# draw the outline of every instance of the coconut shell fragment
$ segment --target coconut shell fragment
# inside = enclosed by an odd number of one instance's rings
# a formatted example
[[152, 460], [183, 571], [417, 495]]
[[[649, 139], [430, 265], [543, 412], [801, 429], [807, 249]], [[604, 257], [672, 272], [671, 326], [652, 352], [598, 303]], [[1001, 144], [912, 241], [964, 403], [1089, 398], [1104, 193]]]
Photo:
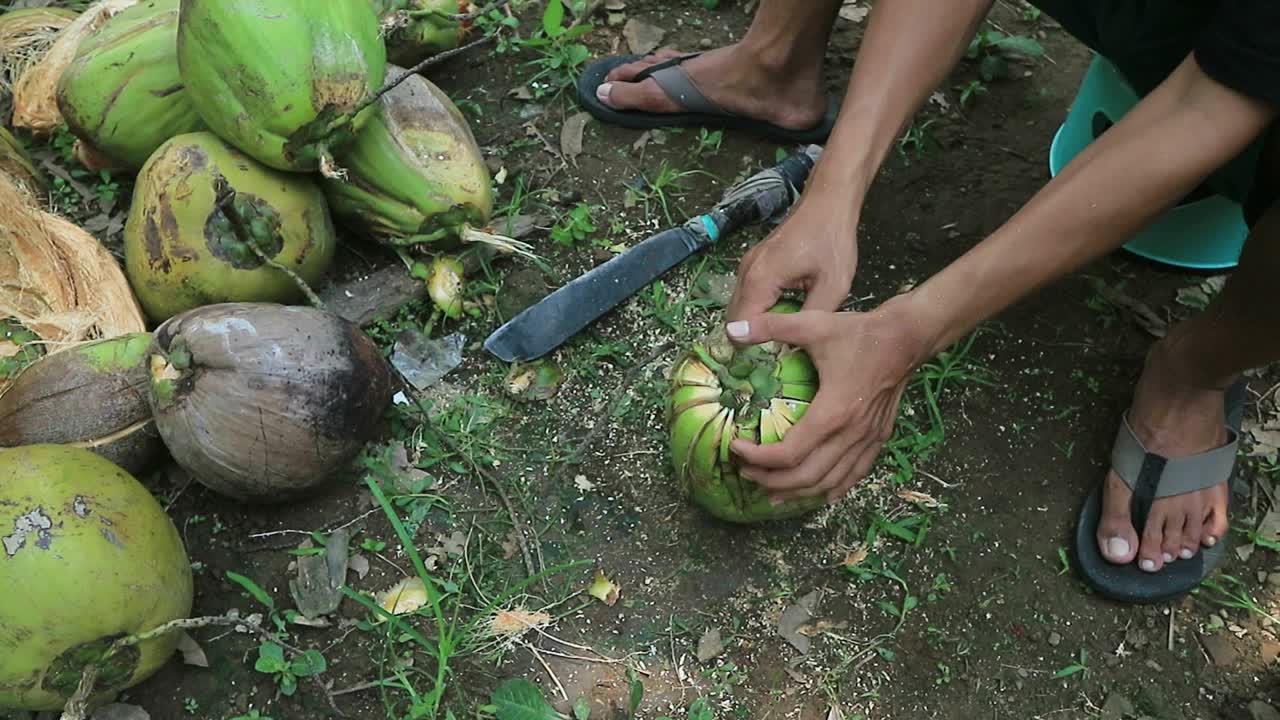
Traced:
[[0, 318], [10, 318], [53, 345], [117, 336], [147, 330], [142, 312], [117, 261], [99, 241], [78, 226], [33, 204], [32, 199], [6, 174], [0, 173], [0, 278]]
[[246, 502], [277, 502], [297, 498], [317, 489], [344, 470], [374, 433], [391, 399], [391, 371], [373, 341], [356, 326], [324, 310], [263, 303], [228, 303], [206, 306], [174, 316], [156, 329], [150, 351], [151, 401], [157, 427], [174, 460], [200, 482], [218, 492]]
[[25, 369], [0, 396], [0, 446], [9, 447], [40, 444], [67, 444], [91, 450], [134, 475], [147, 469], [163, 449], [152, 419], [148, 396], [149, 381], [147, 351], [152, 337], [147, 333], [137, 333], [67, 348], [46, 356]]

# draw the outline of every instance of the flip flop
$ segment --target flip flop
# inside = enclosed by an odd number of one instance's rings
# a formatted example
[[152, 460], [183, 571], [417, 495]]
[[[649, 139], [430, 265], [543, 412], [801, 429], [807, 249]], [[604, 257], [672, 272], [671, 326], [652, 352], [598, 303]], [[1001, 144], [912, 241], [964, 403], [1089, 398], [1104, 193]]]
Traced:
[[635, 83], [651, 77], [667, 95], [686, 112], [662, 113], [613, 109], [601, 102], [595, 92], [614, 68], [640, 60], [644, 56], [634, 55], [615, 56], [600, 60], [586, 68], [577, 83], [578, 100], [587, 112], [604, 123], [637, 129], [650, 129], [668, 127], [717, 127], [752, 132], [783, 143], [807, 144], [825, 142], [834, 126], [839, 107], [833, 102], [821, 122], [808, 130], [794, 130], [738, 115], [724, 110], [701, 93], [680, 64], [702, 53], [681, 55], [653, 65], [636, 74]]
[[[1194, 456], [1172, 459], [1148, 451], [1134, 434], [1125, 414], [1112, 454], [1112, 467], [1133, 492], [1131, 512], [1135, 529], [1141, 538], [1151, 505], [1155, 499], [1193, 492], [1228, 481], [1229, 499], [1234, 493], [1232, 482], [1235, 477], [1239, 436], [1245, 401], [1245, 384], [1241, 380], [1226, 392], [1225, 417], [1229, 440], [1227, 444]], [[1092, 588], [1109, 599], [1136, 604], [1158, 603], [1178, 598], [1196, 588], [1220, 563], [1227, 553], [1228, 537], [1223, 537], [1212, 547], [1203, 547], [1190, 559], [1178, 559], [1154, 573], [1142, 571], [1135, 560], [1125, 565], [1112, 564], [1101, 553], [1095, 536], [1101, 515], [1104, 481], [1089, 496], [1079, 514], [1073, 548], [1077, 569]]]

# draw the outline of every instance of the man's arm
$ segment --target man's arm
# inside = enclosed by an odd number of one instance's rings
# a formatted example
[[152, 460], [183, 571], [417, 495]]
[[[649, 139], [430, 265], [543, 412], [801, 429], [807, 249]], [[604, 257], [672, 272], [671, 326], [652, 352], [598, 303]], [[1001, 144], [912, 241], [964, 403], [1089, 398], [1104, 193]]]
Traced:
[[932, 355], [1036, 289], [1117, 248], [1196, 187], [1204, 178], [1245, 149], [1278, 116], [1275, 106], [1233, 91], [1207, 76], [1190, 56], [1167, 80], [1081, 154], [1004, 225], [983, 242], [911, 293], [913, 313], [919, 317]]
[[773, 234], [744, 257], [728, 315], [733, 320], [765, 312], [787, 287], [806, 291], [806, 309], [835, 310], [847, 295], [857, 265], [856, 232], [863, 202], [871, 183], [903, 129], [921, 105], [943, 81], [965, 51], [977, 27], [993, 5], [993, 0], [879, 0], [874, 7], [856, 60], [841, 113], [803, 195], [793, 213]]

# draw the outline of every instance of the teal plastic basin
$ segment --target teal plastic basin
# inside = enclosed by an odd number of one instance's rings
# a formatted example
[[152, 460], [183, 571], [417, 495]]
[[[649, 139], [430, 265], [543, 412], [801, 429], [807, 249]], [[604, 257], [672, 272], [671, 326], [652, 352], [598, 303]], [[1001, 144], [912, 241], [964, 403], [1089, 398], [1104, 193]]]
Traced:
[[[1124, 245], [1125, 249], [1139, 256], [1168, 265], [1201, 270], [1216, 270], [1232, 268], [1237, 265], [1248, 231], [1240, 205], [1221, 195], [1211, 195], [1173, 207]], [[1138, 96], [1111, 63], [1096, 54], [1065, 120], [1051, 143], [1049, 162], [1051, 175], [1055, 176], [1079, 153], [1138, 103]]]

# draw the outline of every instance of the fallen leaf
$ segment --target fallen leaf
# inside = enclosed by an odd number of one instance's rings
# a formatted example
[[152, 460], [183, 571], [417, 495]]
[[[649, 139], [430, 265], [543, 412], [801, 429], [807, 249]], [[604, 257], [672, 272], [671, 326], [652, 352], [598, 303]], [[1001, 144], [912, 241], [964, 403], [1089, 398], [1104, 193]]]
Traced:
[[499, 170], [494, 176], [494, 180], [497, 185], [503, 185], [508, 175], [507, 167], [503, 166]]
[[207, 657], [197, 641], [184, 631], [179, 633], [178, 638], [177, 647], [183, 658], [183, 662], [187, 665], [206, 668], [209, 667]]
[[316, 628], [326, 628], [331, 627], [331, 623], [326, 619], [322, 617], [314, 618], [299, 614], [292, 619], [293, 624]]
[[583, 136], [586, 124], [590, 121], [591, 117], [587, 112], [580, 112], [567, 119], [562, 127], [560, 142], [561, 153], [576, 166], [576, 157], [583, 153]]
[[1268, 456], [1275, 455], [1280, 448], [1280, 430], [1254, 426], [1248, 430], [1252, 445], [1249, 454], [1251, 456]]
[[348, 569], [356, 573], [358, 579], [364, 579], [370, 570], [370, 562], [363, 554], [356, 554], [351, 557], [348, 564]]
[[[349, 530], [341, 527], [328, 535], [323, 553], [302, 556], [296, 559], [296, 577], [290, 579], [289, 585], [291, 594], [297, 605], [298, 612], [305, 617], [315, 619], [334, 612], [341, 603], [342, 594], [340, 589], [345, 582], [349, 557]], [[301, 547], [311, 547], [309, 539]]]
[[696, 652], [696, 656], [699, 662], [706, 663], [718, 657], [724, 653], [726, 649], [723, 643], [719, 628], [712, 628], [704, 633], [699, 641]]
[[1273, 543], [1280, 543], [1280, 512], [1274, 508], [1269, 510], [1259, 523], [1256, 532], [1260, 539]]
[[848, 552], [847, 556], [841, 564], [845, 567], [850, 568], [858, 566], [868, 557], [869, 551], [865, 545], [860, 544]]
[[377, 594], [375, 599], [379, 607], [393, 615], [401, 615], [414, 612], [424, 606], [428, 600], [424, 583], [418, 576], [401, 580], [387, 590]]
[[[626, 22], [627, 17], [624, 13], [618, 12], [608, 12], [606, 16], [606, 22], [611, 27], [622, 25]], [[615, 36], [615, 42], [617, 39]]]
[[461, 556], [464, 552], [466, 546], [467, 540], [466, 536], [460, 531], [454, 531], [449, 537], [439, 536], [444, 550], [448, 555], [457, 556]]
[[530, 630], [548, 626], [551, 622], [551, 616], [544, 612], [534, 612], [519, 608], [509, 610], [503, 610], [494, 614], [488, 624], [491, 635], [498, 638], [513, 639], [521, 636]]
[[1107, 301], [1118, 309], [1125, 312], [1141, 327], [1154, 337], [1161, 338], [1167, 333], [1168, 322], [1143, 302], [1113, 288], [1105, 287], [1100, 287], [1098, 291]]
[[626, 40], [631, 53], [641, 55], [646, 55], [657, 49], [665, 35], [665, 30], [632, 17], [625, 25], [622, 32], [623, 36]]
[[642, 152], [644, 149], [650, 141], [652, 135], [651, 131], [644, 131], [631, 146], [633, 152]]
[[697, 279], [691, 289], [691, 295], [696, 298], [707, 300], [717, 307], [726, 307], [731, 299], [737, 283], [736, 276], [731, 274], [703, 273]]
[[610, 579], [601, 571], [597, 571], [596, 575], [592, 583], [588, 589], [588, 594], [604, 603], [606, 606], [613, 606], [619, 598], [620, 594], [620, 587]]
[[930, 97], [930, 101], [936, 104], [944, 111], [950, 110], [950, 104], [944, 93], [940, 91], [935, 91]]
[[870, 11], [870, 7], [863, 7], [858, 4], [858, 0], [849, 0], [839, 9], [839, 17], [850, 22], [856, 23], [860, 23], [866, 18]]
[[811, 640], [801, 632], [802, 627], [814, 619], [817, 606], [820, 596], [820, 591], [814, 590], [786, 609], [780, 618], [778, 624], [778, 634], [802, 654], [808, 654], [811, 647]]
[[574, 479], [574, 484], [577, 489], [582, 492], [589, 492], [595, 489], [596, 485], [587, 479], [585, 475], [577, 475]]
[[0, 343], [0, 358], [4, 358], [11, 357], [18, 354], [22, 348], [19, 344], [9, 340], [2, 340]]
[[514, 558], [519, 551], [519, 542], [517, 532], [513, 529], [502, 542], [501, 545], [503, 552], [503, 559], [508, 560]]
[[939, 507], [940, 503], [931, 496], [925, 493], [907, 490], [901, 490], [897, 492], [897, 496], [901, 499], [917, 505], [929, 508], [934, 508]]
[[150, 720], [150, 714], [139, 706], [120, 703], [112, 703], [99, 708], [91, 715], [90, 720]]
[[507, 94], [507, 96], [515, 99], [528, 101], [533, 99], [534, 95], [531, 89], [526, 84], [512, 89]]
[[528, 401], [547, 401], [556, 395], [565, 378], [565, 374], [562, 368], [552, 360], [544, 358], [529, 363], [517, 364], [512, 367], [504, 382], [504, 390], [514, 399]]
[[110, 225], [111, 217], [105, 213], [100, 213], [90, 218], [83, 223], [82, 227], [92, 233], [100, 233], [106, 230]]

